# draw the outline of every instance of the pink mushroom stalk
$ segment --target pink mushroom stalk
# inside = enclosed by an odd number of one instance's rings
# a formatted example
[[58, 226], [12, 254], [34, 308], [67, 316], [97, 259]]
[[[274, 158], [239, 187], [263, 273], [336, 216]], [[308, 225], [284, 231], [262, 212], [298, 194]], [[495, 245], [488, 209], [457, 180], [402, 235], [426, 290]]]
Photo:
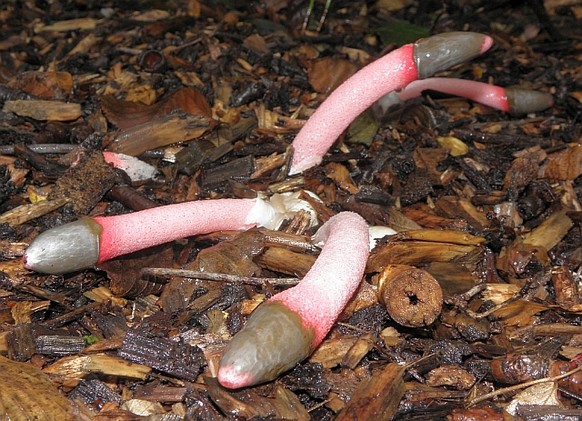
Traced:
[[86, 217], [43, 232], [35, 238], [25, 252], [23, 259], [26, 268], [39, 272], [51, 274], [63, 274], [90, 267], [118, 256], [178, 239], [200, 234], [224, 230], [244, 230], [257, 225], [268, 226], [277, 213], [268, 202], [261, 199], [220, 199], [194, 201], [158, 207], [123, 215], [90, 218]]
[[218, 371], [218, 381], [224, 386], [230, 388], [240, 388], [272, 380], [308, 356], [322, 341], [361, 282], [369, 253], [369, 236], [368, 225], [361, 216], [351, 212], [342, 212], [325, 223], [316, 234], [315, 240], [324, 242], [323, 249], [313, 266], [298, 285], [274, 296], [260, 306], [252, 313], [243, 329], [233, 337], [221, 359]]
[[506, 88], [475, 81], [452, 78], [429, 78], [413, 81], [401, 90], [392, 92], [381, 98], [378, 102], [384, 111], [390, 107], [421, 95], [423, 91], [430, 90], [461, 97], [513, 114], [523, 114], [545, 110], [553, 105], [553, 99], [550, 94], [538, 91], [513, 87]]
[[426, 78], [437, 72], [473, 58], [487, 51], [493, 44], [492, 38], [482, 34], [467, 32], [449, 32], [420, 40], [413, 44], [407, 44], [364, 67], [341, 85], [321, 104], [299, 132], [292, 143], [294, 153], [289, 174], [299, 173], [319, 164], [325, 154], [341, 134], [357, 116], [383, 96], [392, 91], [403, 88], [414, 80]]

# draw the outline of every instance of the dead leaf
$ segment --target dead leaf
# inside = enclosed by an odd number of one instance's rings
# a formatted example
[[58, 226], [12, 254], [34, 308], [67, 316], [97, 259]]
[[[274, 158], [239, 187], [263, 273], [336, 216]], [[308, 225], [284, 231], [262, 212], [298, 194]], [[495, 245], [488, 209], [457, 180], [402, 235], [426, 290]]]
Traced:
[[212, 110], [205, 97], [196, 89], [190, 87], [181, 89], [164, 97], [156, 103], [149, 106], [137, 102], [133, 102], [117, 99], [111, 95], [104, 95], [101, 99], [101, 108], [109, 120], [121, 129], [127, 129], [145, 123], [149, 121], [169, 114], [174, 110], [181, 110], [189, 114], [202, 116], [210, 120], [212, 119]]
[[548, 405], [562, 407], [562, 405], [557, 396], [557, 391], [558, 391], [556, 382], [545, 382], [530, 387], [517, 394], [506, 408], [506, 411], [513, 416], [518, 416], [518, 406], [523, 405]]
[[357, 66], [347, 60], [330, 57], [326, 57], [311, 61], [308, 66], [308, 74], [309, 82], [316, 92], [328, 94], [340, 85], [340, 84], [357, 71]]

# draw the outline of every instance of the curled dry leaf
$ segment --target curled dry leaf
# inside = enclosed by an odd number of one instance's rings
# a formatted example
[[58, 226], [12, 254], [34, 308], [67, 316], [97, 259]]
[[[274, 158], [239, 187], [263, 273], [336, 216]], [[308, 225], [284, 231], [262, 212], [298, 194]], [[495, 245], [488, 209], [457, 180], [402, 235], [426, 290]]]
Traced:
[[174, 110], [181, 110], [189, 114], [202, 116], [212, 121], [212, 111], [205, 97], [196, 89], [190, 87], [184, 88], [167, 95], [155, 104], [149, 105], [116, 99], [113, 95], [106, 95], [101, 98], [101, 108], [109, 120], [121, 129], [125, 129], [149, 122], [149, 121], [166, 115], [170, 113]]
[[29, 364], [18, 363], [0, 356], [0, 413], [3, 419], [12, 420], [74, 420], [73, 408], [71, 404], [40, 370]]
[[518, 415], [518, 409], [520, 405], [549, 405], [558, 407], [562, 406], [557, 396], [558, 388], [556, 382], [544, 382], [546, 383], [541, 383], [524, 390], [516, 395], [506, 409], [509, 414], [516, 416]]
[[309, 64], [308, 73], [309, 82], [314, 89], [320, 93], [329, 93], [339, 86], [344, 81], [357, 71], [357, 67], [352, 63], [347, 60], [329, 57], [314, 60]]

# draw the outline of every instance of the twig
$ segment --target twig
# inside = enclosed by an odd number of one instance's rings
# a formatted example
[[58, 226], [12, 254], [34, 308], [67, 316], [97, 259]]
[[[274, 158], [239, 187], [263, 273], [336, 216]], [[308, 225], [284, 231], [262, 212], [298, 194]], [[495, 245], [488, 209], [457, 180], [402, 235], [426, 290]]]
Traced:
[[156, 276], [173, 276], [202, 279], [211, 281], [239, 283], [258, 286], [264, 286], [268, 284], [275, 286], [293, 286], [298, 284], [300, 280], [297, 278], [273, 278], [249, 277], [217, 273], [202, 272], [182, 269], [160, 268], [144, 268], [142, 271], [142, 275]]
[[511, 392], [532, 386], [537, 384], [549, 382], [554, 382], [560, 380], [576, 373], [582, 370], [582, 365], [572, 370], [557, 376], [551, 377], [547, 377], [540, 379], [534, 380], [516, 385], [500, 389], [486, 394], [474, 399], [466, 405], [467, 407], [471, 407], [490, 398], [503, 394]]

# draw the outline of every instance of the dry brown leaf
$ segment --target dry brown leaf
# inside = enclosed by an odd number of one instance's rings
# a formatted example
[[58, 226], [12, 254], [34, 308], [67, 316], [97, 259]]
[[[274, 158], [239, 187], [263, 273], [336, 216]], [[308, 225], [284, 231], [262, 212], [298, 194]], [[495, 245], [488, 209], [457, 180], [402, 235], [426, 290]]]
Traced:
[[546, 406], [563, 407], [558, 397], [558, 386], [556, 382], [544, 382], [530, 387], [516, 394], [510, 404], [506, 407], [506, 411], [514, 416], [518, 415], [518, 407], [521, 405], [542, 405]]
[[326, 58], [317, 59], [310, 62], [308, 68], [308, 74], [309, 82], [316, 92], [323, 93], [329, 93], [339, 86], [340, 84], [357, 71], [357, 66], [347, 60], [330, 57], [324, 57]]
[[189, 114], [198, 115], [205, 117], [210, 121], [212, 117], [212, 111], [205, 97], [196, 89], [190, 87], [178, 90], [171, 94], [167, 95], [156, 103], [150, 106], [135, 102], [126, 101], [117, 99], [111, 95], [104, 95], [101, 99], [101, 108], [109, 120], [121, 129], [125, 129], [146, 123], [153, 119], [165, 116], [175, 110], [181, 110]]

